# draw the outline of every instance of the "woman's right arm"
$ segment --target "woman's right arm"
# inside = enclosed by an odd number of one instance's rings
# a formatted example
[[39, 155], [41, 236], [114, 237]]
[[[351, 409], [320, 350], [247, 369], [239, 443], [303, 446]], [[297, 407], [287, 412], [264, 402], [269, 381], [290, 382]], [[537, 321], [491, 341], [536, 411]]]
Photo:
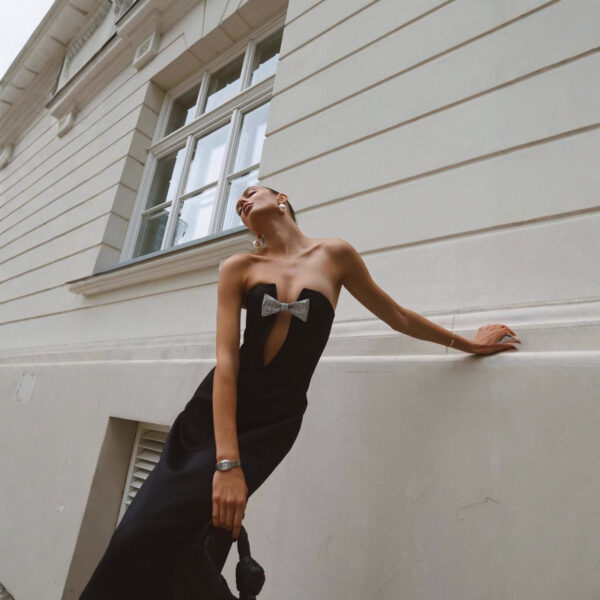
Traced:
[[[213, 414], [217, 462], [224, 459], [236, 460], [240, 459], [237, 435], [236, 415], [237, 409], [237, 383], [239, 367], [240, 317], [244, 286], [243, 278], [247, 258], [243, 255], [234, 255], [224, 261], [219, 274], [216, 336], [216, 347], [217, 363], [215, 369], [213, 383]], [[221, 527], [232, 530], [233, 538], [237, 540], [247, 499], [247, 488], [242, 465], [226, 471], [215, 470], [212, 493], [213, 505], [213, 523], [215, 527]]]

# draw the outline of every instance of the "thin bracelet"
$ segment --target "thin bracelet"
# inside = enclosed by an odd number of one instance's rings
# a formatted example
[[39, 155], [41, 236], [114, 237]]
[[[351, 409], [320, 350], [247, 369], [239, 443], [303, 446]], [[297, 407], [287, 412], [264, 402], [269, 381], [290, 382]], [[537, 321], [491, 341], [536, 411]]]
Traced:
[[452, 347], [454, 343], [455, 339], [455, 333], [456, 332], [452, 331], [452, 340], [450, 344], [449, 343], [448, 347]]

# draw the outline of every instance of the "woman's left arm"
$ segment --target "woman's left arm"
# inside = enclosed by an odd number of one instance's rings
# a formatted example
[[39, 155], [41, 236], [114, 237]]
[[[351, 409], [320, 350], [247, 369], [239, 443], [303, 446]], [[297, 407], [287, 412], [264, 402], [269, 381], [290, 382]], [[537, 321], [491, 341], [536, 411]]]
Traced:
[[[480, 327], [472, 340], [459, 336], [427, 319], [421, 315], [396, 303], [393, 298], [377, 285], [371, 276], [366, 265], [357, 250], [347, 241], [336, 237], [336, 263], [340, 266], [342, 283], [354, 297], [379, 318], [395, 330], [415, 338], [421, 339], [447, 346], [454, 340], [452, 347], [465, 352], [477, 354], [491, 354], [506, 350], [518, 350], [514, 343], [521, 343], [513, 330], [503, 324], [493, 324]], [[503, 342], [499, 340], [508, 335], [515, 337], [513, 342]]]

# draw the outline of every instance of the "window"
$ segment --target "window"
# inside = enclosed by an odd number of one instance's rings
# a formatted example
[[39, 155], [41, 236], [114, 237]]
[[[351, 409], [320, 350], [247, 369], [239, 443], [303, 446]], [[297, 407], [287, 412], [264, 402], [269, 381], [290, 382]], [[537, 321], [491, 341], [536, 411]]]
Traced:
[[150, 149], [140, 193], [143, 205], [134, 214], [131, 234], [135, 240], [122, 258], [135, 258], [244, 226], [235, 209], [235, 203], [245, 188], [258, 182], [258, 172], [265, 135], [271, 97], [283, 31], [279, 29], [258, 41], [251, 40], [236, 55], [214, 69], [208, 69], [167, 96], [158, 124], [157, 136]]

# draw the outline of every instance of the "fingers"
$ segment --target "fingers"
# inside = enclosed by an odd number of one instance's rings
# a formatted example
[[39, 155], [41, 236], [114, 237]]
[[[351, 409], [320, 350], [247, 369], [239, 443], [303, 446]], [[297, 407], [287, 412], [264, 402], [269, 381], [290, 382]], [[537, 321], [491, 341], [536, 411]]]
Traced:
[[214, 527], [221, 527], [221, 504], [219, 496], [213, 496], [213, 500], [212, 521]]
[[244, 508], [242, 505], [238, 505], [235, 511], [233, 527], [232, 536], [234, 540], [238, 539], [244, 514]]
[[222, 500], [217, 497], [213, 501], [213, 524], [215, 527], [224, 528], [232, 531], [232, 535], [235, 540], [238, 537], [245, 511], [246, 502], [242, 499], [237, 499], [231, 498], [226, 500]]
[[521, 341], [518, 336], [512, 329], [505, 325], [499, 325], [499, 327], [500, 327], [507, 331], [510, 335], [515, 341], [516, 342], [521, 343]]
[[224, 520], [223, 527], [226, 529], [231, 530], [233, 526], [233, 516], [234, 508], [232, 505], [232, 500], [229, 500], [226, 504], [224, 510]]

